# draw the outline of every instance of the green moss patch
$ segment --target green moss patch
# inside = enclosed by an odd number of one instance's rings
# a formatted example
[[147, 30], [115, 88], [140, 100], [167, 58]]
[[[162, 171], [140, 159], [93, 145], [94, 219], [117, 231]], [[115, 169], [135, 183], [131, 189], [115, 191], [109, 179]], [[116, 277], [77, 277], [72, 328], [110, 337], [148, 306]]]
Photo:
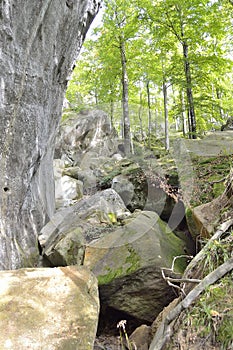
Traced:
[[139, 268], [140, 268], [140, 257], [137, 253], [134, 248], [133, 248], [129, 245], [127, 245], [128, 255], [125, 260], [120, 267], [116, 268], [106, 267], [106, 274], [98, 276], [98, 281], [99, 285], [103, 285], [111, 283], [114, 279], [130, 274], [134, 272]]
[[225, 188], [225, 181], [226, 177], [230, 171], [232, 165], [233, 157], [232, 155], [224, 155], [226, 156], [208, 157], [197, 157], [193, 158], [194, 170], [196, 174], [196, 181], [195, 188], [192, 195], [191, 205], [194, 207], [211, 201], [215, 198], [222, 194]]

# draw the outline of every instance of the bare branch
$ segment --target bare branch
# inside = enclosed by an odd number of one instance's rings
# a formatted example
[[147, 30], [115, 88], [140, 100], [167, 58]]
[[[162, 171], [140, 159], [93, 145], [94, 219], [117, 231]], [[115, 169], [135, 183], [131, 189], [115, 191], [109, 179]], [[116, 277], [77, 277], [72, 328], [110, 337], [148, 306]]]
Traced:
[[[179, 283], [177, 284], [184, 283], [199, 283], [202, 281], [198, 279], [179, 278], [181, 277], [176, 278], [167, 276], [165, 276], [165, 271], [168, 271], [174, 274], [178, 274], [174, 271], [174, 267], [175, 261], [179, 258], [193, 258], [193, 256], [187, 255], [179, 255], [181, 256], [176, 256], [173, 258], [172, 267], [170, 268], [171, 269], [162, 267], [161, 270], [162, 276], [164, 280], [168, 283], [168, 285], [174, 288], [179, 290], [182, 294], [184, 296], [185, 296], [184, 287], [186, 286], [182, 286], [174, 284], [174, 283]], [[173, 283], [171, 282], [175, 282]]]
[[211, 185], [218, 183], [224, 182], [226, 180], [225, 176], [224, 178], [221, 178], [221, 179], [209, 182], [210, 186]]

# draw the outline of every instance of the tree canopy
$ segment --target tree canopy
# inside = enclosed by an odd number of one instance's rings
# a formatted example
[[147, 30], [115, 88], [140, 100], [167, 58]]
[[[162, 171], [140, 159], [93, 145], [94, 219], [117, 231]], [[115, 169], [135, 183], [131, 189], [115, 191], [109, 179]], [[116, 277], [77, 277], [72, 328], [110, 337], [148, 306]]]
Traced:
[[179, 131], [191, 138], [195, 138], [207, 130], [219, 128], [226, 118], [232, 115], [233, 104], [232, 97], [233, 64], [232, 55], [232, 16], [233, 8], [230, 1], [218, 0], [160, 0], [152, 1], [147, 0], [137, 1], [110, 0], [104, 2], [104, 13], [101, 25], [95, 29], [92, 37], [86, 41], [84, 50], [77, 64], [67, 91], [67, 97], [72, 107], [77, 109], [95, 107], [103, 108], [110, 114], [113, 125], [122, 130], [122, 135], [128, 137], [131, 131], [134, 135], [139, 134], [141, 138], [147, 138], [150, 145], [150, 136], [166, 132], [166, 148], [169, 148], [168, 139], [169, 129]]

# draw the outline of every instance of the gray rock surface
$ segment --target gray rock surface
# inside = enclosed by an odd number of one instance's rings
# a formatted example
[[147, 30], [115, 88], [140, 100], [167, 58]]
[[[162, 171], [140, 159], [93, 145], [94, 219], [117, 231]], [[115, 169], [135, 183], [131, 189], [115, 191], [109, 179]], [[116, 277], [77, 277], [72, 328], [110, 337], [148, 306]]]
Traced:
[[142, 350], [148, 350], [152, 339], [152, 332], [151, 327], [150, 327], [146, 325], [141, 325], [140, 327], [136, 328], [134, 332], [130, 335], [129, 340], [131, 342], [132, 346], [132, 348], [134, 348]]
[[51, 350], [77, 349], [84, 350], [92, 350], [98, 323], [99, 304], [97, 280], [88, 270], [82, 267], [71, 266], [60, 268], [50, 268], [20, 269], [16, 271], [0, 271], [1, 284], [0, 293], [0, 306], [1, 312], [0, 325], [1, 329], [0, 336], [0, 350], [23, 350], [27, 349], [38, 350], [42, 349]]
[[126, 206], [130, 203], [134, 195], [134, 185], [130, 182], [126, 176], [122, 175], [118, 175], [113, 178], [111, 188], [113, 189], [120, 195]]
[[71, 264], [82, 264], [86, 246], [89, 242], [94, 240], [111, 230], [112, 223], [124, 218], [128, 215], [130, 215], [119, 195], [113, 189], [107, 189], [92, 196], [81, 200], [76, 204], [71, 207], [57, 211], [48, 224], [44, 226], [40, 233], [39, 238], [40, 245], [43, 249], [43, 254], [50, 262], [54, 266], [63, 266]]
[[200, 140], [188, 140], [190, 139], [185, 140], [185, 144], [187, 149], [187, 152], [190, 152], [194, 154], [194, 155], [208, 157], [206, 156], [212, 157], [210, 156], [224, 155], [228, 155], [233, 154], [233, 135], [232, 131], [228, 130], [224, 131], [218, 131], [211, 133], [210, 133], [204, 138]]
[[0, 1], [1, 24], [0, 29], [1, 46], [0, 65], [1, 76], [0, 81], [1, 92], [0, 97], [0, 214], [0, 269], [13, 269], [21, 267], [34, 265], [38, 257], [38, 252], [36, 236], [38, 232], [54, 213], [54, 191], [52, 162], [54, 150], [55, 136], [60, 118], [67, 81], [87, 30], [99, 6], [99, 0], [56, 1], [46, 0], [42, 2], [35, 0]]
[[55, 201], [56, 209], [58, 209], [62, 207], [66, 207], [76, 203], [77, 201], [83, 197], [83, 182], [79, 180], [64, 174], [64, 162], [58, 159], [54, 159], [54, 169], [55, 191]]
[[233, 129], [233, 117], [230, 117], [226, 122], [226, 124], [222, 125], [221, 130], [221, 131], [230, 130], [232, 131]]
[[110, 124], [110, 120], [107, 114], [100, 110], [93, 110], [77, 114], [73, 112], [61, 123], [56, 141], [55, 158], [64, 160], [69, 164], [73, 166], [78, 165], [83, 169], [95, 169], [96, 165], [96, 160], [103, 156], [110, 156], [115, 151], [116, 147], [117, 135], [114, 129], [111, 129]]
[[118, 141], [115, 129], [111, 129], [110, 120], [107, 114], [100, 110], [93, 110], [91, 111], [86, 111], [78, 114], [72, 111], [65, 112], [63, 115], [64, 119], [60, 126], [58, 135], [56, 140], [55, 155], [55, 162], [59, 161], [64, 163], [63, 176], [66, 175], [76, 179], [82, 181], [83, 185], [83, 191], [84, 195], [89, 195], [97, 192], [97, 186], [98, 178], [104, 171], [105, 163], [109, 161], [117, 148]]

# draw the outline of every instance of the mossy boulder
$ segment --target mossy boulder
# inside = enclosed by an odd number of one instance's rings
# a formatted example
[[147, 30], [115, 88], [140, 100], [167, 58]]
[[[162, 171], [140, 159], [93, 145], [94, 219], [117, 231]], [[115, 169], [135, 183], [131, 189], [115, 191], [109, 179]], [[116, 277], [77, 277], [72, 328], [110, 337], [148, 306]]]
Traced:
[[[161, 267], [171, 268], [173, 257], [184, 254], [185, 243], [175, 235], [159, 217], [156, 213], [147, 211], [137, 212], [124, 222], [124, 225], [103, 237], [90, 243], [86, 248], [84, 261], [84, 265], [91, 269], [98, 279], [102, 304], [125, 312], [135, 317], [143, 320], [152, 321], [165, 305], [169, 303], [174, 297], [173, 291], [162, 278]], [[178, 259], [177, 263], [175, 267], [177, 273], [182, 273], [186, 262], [184, 259]]]
[[48, 223], [48, 224], [43, 227], [38, 237], [44, 258], [49, 261], [52, 266], [65, 266], [71, 264], [82, 264], [85, 247], [90, 241], [111, 230], [113, 225], [119, 223], [124, 218], [130, 215], [129, 211], [127, 210], [123, 201], [119, 195], [112, 189], [107, 189], [90, 197], [84, 198], [74, 205], [57, 211]]
[[232, 166], [233, 154], [233, 135], [232, 131], [219, 132], [210, 133], [200, 140], [176, 140], [173, 146], [174, 157], [176, 160], [177, 170], [179, 174], [180, 188], [181, 186], [183, 201], [186, 208], [186, 218], [191, 234], [195, 240], [198, 235], [209, 236], [215, 227], [222, 219], [225, 214], [228, 210], [227, 198], [223, 194], [226, 188], [226, 180]]

